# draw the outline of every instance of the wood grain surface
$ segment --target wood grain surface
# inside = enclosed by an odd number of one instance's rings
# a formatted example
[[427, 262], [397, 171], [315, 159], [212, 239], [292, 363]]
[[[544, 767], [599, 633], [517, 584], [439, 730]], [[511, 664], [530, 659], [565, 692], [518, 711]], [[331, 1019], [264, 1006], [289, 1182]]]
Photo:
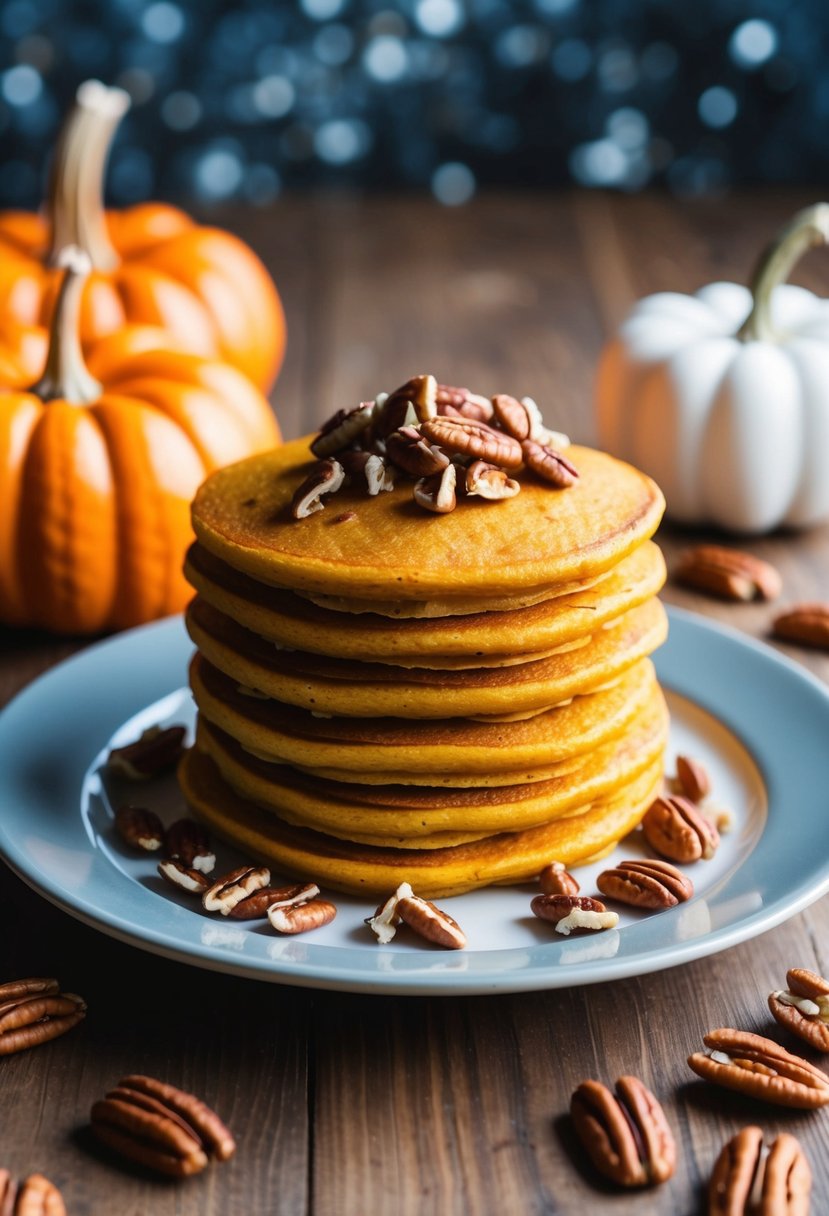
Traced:
[[[344, 995], [287, 988], [207, 973], [120, 945], [51, 908], [4, 869], [0, 874], [0, 980], [51, 973], [89, 1001], [87, 1021], [63, 1039], [0, 1061], [0, 1165], [20, 1175], [41, 1170], [62, 1188], [71, 1216], [223, 1216], [228, 1212], [324, 1216], [647, 1213], [686, 1216], [702, 1210], [703, 1187], [722, 1141], [749, 1121], [799, 1136], [815, 1173], [814, 1214], [829, 1211], [829, 1145], [825, 1113], [785, 1114], [709, 1088], [691, 1077], [684, 1060], [708, 1029], [725, 1024], [770, 1033], [765, 997], [794, 965], [829, 973], [829, 900], [822, 901], [759, 939], [687, 966], [623, 982], [527, 995], [439, 999]], [[745, 280], [758, 248], [805, 197], [770, 193], [695, 204], [654, 196], [619, 198], [596, 195], [485, 197], [462, 209], [442, 209], [427, 200], [288, 199], [268, 213], [231, 212], [219, 218], [255, 245], [278, 280], [288, 314], [290, 351], [273, 397], [287, 437], [309, 429], [333, 411], [424, 370], [447, 382], [535, 396], [551, 424], [589, 443], [593, 372], [603, 339], [640, 294], [663, 289], [689, 291], [716, 277]], [[234, 1130], [240, 1148], [234, 1160], [183, 1184], [159, 1181], [119, 1164], [91, 1142], [85, 1124], [92, 1101], [128, 1072], [148, 1072], [193, 1091], [215, 1107]], [[583, 1077], [612, 1080], [626, 1071], [638, 1074], [661, 1097], [681, 1148], [676, 1176], [647, 1194], [620, 1195], [596, 1179], [573, 1140], [566, 1113], [571, 1091]], [[829, 529], [776, 536], [749, 546], [778, 565], [785, 581], [784, 601], [829, 598]], [[0, 703], [77, 647], [74, 642], [10, 630], [0, 635]], [[720, 604], [669, 584], [665, 598], [766, 639], [770, 606]], [[829, 682], [829, 656], [783, 645], [781, 650]], [[664, 529], [659, 536], [669, 561], [703, 533]], [[827, 291], [827, 264], [817, 256], [798, 271], [798, 281]]]

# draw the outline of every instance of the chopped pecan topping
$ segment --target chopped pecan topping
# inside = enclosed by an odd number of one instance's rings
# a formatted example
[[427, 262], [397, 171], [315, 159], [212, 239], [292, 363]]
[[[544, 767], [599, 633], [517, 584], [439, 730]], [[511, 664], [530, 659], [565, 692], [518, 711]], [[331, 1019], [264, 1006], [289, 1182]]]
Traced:
[[617, 1081], [615, 1096], [606, 1086], [595, 1080], [582, 1081], [571, 1098], [571, 1115], [576, 1132], [596, 1168], [606, 1177], [618, 1185], [628, 1187], [642, 1187], [662, 1183], [671, 1177], [676, 1167], [676, 1145], [662, 1108], [652, 1093], [636, 1077], [624, 1076]]
[[345, 473], [341, 464], [336, 459], [319, 460], [294, 494], [291, 505], [291, 513], [295, 519], [302, 519], [323, 508], [322, 496], [334, 493], [342, 487], [345, 479]]

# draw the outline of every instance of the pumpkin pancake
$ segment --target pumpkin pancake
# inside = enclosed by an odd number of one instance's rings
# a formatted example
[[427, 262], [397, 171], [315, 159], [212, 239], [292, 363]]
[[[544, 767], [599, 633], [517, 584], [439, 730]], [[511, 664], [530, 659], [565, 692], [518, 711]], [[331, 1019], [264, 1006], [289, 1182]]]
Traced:
[[[580, 474], [578, 482], [559, 492], [527, 472], [520, 474], [521, 494], [493, 505], [467, 499], [448, 515], [430, 515], [412, 502], [411, 485], [401, 480], [395, 489], [370, 497], [351, 487], [337, 493], [338, 513], [323, 509], [297, 521], [290, 516], [291, 499], [310, 468], [309, 440], [305, 438], [216, 472], [199, 488], [191, 517], [197, 538], [208, 551], [235, 569], [267, 583], [305, 593], [352, 598], [406, 601], [468, 599], [540, 593], [577, 580], [593, 578], [612, 568], [653, 534], [665, 509], [661, 492], [647, 476], [602, 452], [574, 446], [567, 452]], [[341, 513], [354, 512], [345, 524], [336, 522]]]
[[466, 787], [345, 784], [328, 780], [250, 755], [232, 738], [200, 716], [196, 746], [211, 756], [226, 782], [241, 796], [278, 813], [282, 819], [354, 841], [384, 841], [397, 847], [435, 847], [444, 843], [439, 836], [445, 832], [488, 833], [521, 829], [556, 819], [629, 783], [661, 756], [667, 731], [667, 712], [661, 692], [655, 687], [651, 703], [626, 732], [551, 779], [497, 787]]
[[302, 710], [240, 691], [236, 683], [211, 666], [200, 654], [191, 663], [190, 682], [197, 705], [206, 717], [254, 754], [297, 767], [312, 769], [334, 779], [400, 783], [397, 772], [409, 772], [414, 780], [434, 784], [471, 783], [514, 784], [513, 773], [522, 766], [532, 769], [574, 758], [618, 736], [651, 696], [656, 680], [651, 660], [642, 659], [610, 689], [575, 697], [569, 704], [513, 723], [485, 723], [462, 718], [412, 721], [396, 718], [318, 718]]
[[187, 802], [208, 828], [252, 856], [261, 858], [278, 872], [309, 879], [334, 890], [374, 898], [385, 897], [405, 879], [426, 899], [440, 898], [497, 883], [530, 881], [554, 857], [569, 867], [605, 851], [637, 825], [658, 792], [662, 779], [661, 762], [654, 765], [617, 793], [598, 800], [582, 812], [535, 828], [500, 834], [451, 848], [408, 850], [360, 845], [307, 829], [299, 828], [241, 798], [226, 784], [212, 759], [194, 747], [184, 755], [178, 777]]
[[591, 588], [552, 598], [527, 608], [438, 618], [398, 620], [372, 613], [357, 616], [325, 609], [292, 592], [278, 591], [232, 569], [196, 543], [190, 549], [184, 571], [188, 579], [207, 603], [258, 635], [284, 647], [336, 657], [377, 661], [404, 666], [438, 668], [509, 665], [546, 656], [554, 649], [619, 616], [657, 593], [665, 581], [665, 563], [657, 546], [647, 541]]
[[323, 658], [303, 652], [284, 652], [242, 627], [197, 597], [188, 608], [186, 619], [191, 638], [208, 660], [236, 682], [256, 689], [277, 700], [323, 714], [366, 717], [438, 718], [546, 709], [619, 676], [661, 644], [667, 634], [665, 610], [654, 598], [599, 630], [587, 646], [533, 662], [505, 668], [436, 672], [425, 669], [401, 669], [388, 665]]

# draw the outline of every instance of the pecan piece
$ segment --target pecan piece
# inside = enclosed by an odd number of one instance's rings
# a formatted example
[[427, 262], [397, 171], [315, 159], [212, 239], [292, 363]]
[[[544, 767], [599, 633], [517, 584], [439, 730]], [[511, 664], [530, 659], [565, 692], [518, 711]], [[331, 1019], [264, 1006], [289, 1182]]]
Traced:
[[514, 438], [483, 423], [464, 418], [451, 418], [440, 416], [422, 424], [421, 431], [426, 438], [449, 452], [462, 456], [486, 461], [500, 466], [509, 471], [517, 470], [523, 462], [521, 446]]
[[209, 1155], [221, 1161], [229, 1159], [235, 1151], [235, 1143], [230, 1132], [215, 1112], [191, 1094], [149, 1077], [134, 1074], [125, 1078], [102, 1100], [93, 1105], [90, 1118], [94, 1134], [105, 1144], [129, 1159], [164, 1174], [176, 1177], [189, 1176], [205, 1169]]
[[721, 1028], [705, 1034], [703, 1042], [709, 1051], [693, 1053], [688, 1059], [689, 1067], [702, 1078], [766, 1102], [801, 1109], [813, 1109], [829, 1103], [829, 1077], [809, 1062], [788, 1052], [775, 1042], [752, 1033], [728, 1028]]
[[797, 968], [787, 971], [787, 990], [780, 990], [770, 993], [768, 1000], [769, 1008], [777, 1021], [820, 1052], [829, 1053], [829, 981], [809, 970]]
[[431, 902], [423, 899], [413, 893], [398, 898], [396, 912], [400, 919], [424, 939], [447, 949], [463, 949], [466, 944], [465, 934], [451, 916]]
[[404, 427], [389, 436], [387, 442], [387, 456], [403, 470], [417, 477], [428, 477], [445, 469], [451, 461], [436, 445], [430, 445], [423, 440], [416, 427]]
[[526, 439], [521, 444], [524, 463], [541, 479], [558, 488], [567, 488], [575, 484], [579, 477], [578, 471], [571, 461], [560, 452], [548, 445], [540, 443], [532, 439]]
[[439, 384], [437, 388], [436, 401], [438, 414], [450, 417], [464, 417], [474, 421], [489, 422], [493, 414], [493, 408], [490, 400], [471, 392], [467, 389]]
[[159, 817], [151, 810], [136, 806], [124, 805], [118, 807], [115, 812], [115, 827], [121, 837], [126, 844], [135, 849], [152, 852], [159, 850], [165, 843], [165, 832]]
[[578, 881], [566, 869], [565, 865], [559, 861], [552, 861], [539, 873], [539, 883], [542, 893], [546, 895], [577, 895], [580, 889]]
[[202, 825], [190, 818], [185, 817], [178, 820], [167, 829], [166, 838], [167, 851], [170, 858], [179, 860], [186, 866], [208, 875], [215, 867], [216, 857], [210, 845], [208, 834]]
[[389, 395], [389, 401], [403, 399], [411, 403], [414, 408], [417, 420], [421, 422], [437, 416], [437, 393], [438, 387], [435, 377], [429, 373], [413, 377]]
[[520, 484], [517, 480], [510, 478], [505, 470], [482, 460], [476, 460], [467, 468], [465, 476], [465, 491], [468, 496], [479, 496], [490, 501], [498, 501], [514, 497], [520, 492]]
[[803, 603], [792, 607], [774, 619], [772, 629], [776, 638], [818, 648], [829, 649], [829, 604], [821, 603]]
[[658, 796], [643, 817], [642, 827], [646, 840], [657, 853], [673, 861], [687, 864], [701, 859], [711, 859], [719, 844], [719, 835], [715, 827], [695, 806], [691, 800], [678, 796]]
[[171, 885], [190, 894], [203, 895], [210, 884], [209, 880], [205, 874], [197, 869], [186, 866], [182, 861], [175, 859], [166, 859], [158, 864], [158, 873]]
[[329, 901], [321, 899], [313, 899], [309, 901], [285, 906], [281, 904], [272, 905], [267, 912], [267, 917], [272, 928], [282, 934], [291, 935], [311, 931], [332, 922], [336, 915], [336, 906]]
[[267, 868], [250, 865], [236, 868], [223, 876], [211, 885], [202, 896], [203, 907], [208, 911], [217, 911], [226, 917], [238, 903], [254, 892], [268, 885], [270, 881], [270, 872]]
[[7, 1170], [0, 1168], [0, 1216], [66, 1216], [66, 1208], [60, 1191], [46, 1178], [40, 1174], [31, 1174], [18, 1186]]
[[307, 517], [316, 511], [324, 509], [323, 495], [334, 493], [342, 487], [345, 479], [345, 473], [341, 464], [336, 459], [318, 460], [309, 474], [294, 493], [291, 504], [291, 515], [298, 520]]
[[532, 421], [528, 408], [524, 403], [507, 394], [499, 394], [492, 397], [492, 402], [494, 417], [504, 431], [520, 442], [531, 437]]
[[291, 906], [309, 901], [319, 895], [319, 887], [311, 882], [278, 888], [264, 887], [248, 896], [233, 907], [229, 915], [235, 919], [265, 919], [271, 906]]
[[416, 482], [413, 492], [414, 501], [420, 506], [434, 513], [448, 513], [456, 508], [456, 467], [450, 464], [440, 472]]
[[711, 791], [711, 784], [710, 777], [706, 768], [700, 761], [686, 755], [679, 755], [676, 760], [677, 780], [685, 796], [693, 802], [698, 803], [707, 797]]
[[676, 581], [693, 588], [731, 601], [772, 600], [778, 597], [782, 588], [782, 580], [777, 570], [769, 563], [751, 554], [717, 545], [699, 545], [686, 550], [682, 555], [674, 572]]
[[401, 898], [411, 897], [413, 893], [410, 884], [404, 882], [399, 885], [395, 892], [379, 905], [373, 916], [365, 919], [364, 923], [371, 929], [380, 944], [388, 944], [394, 937], [401, 920], [397, 907]]
[[165, 728], [155, 725], [144, 731], [138, 740], [130, 744], [110, 750], [106, 765], [108, 771], [134, 781], [147, 780], [174, 767], [181, 757], [186, 730], [184, 726], [176, 725]]
[[812, 1177], [809, 1165], [796, 1138], [784, 1132], [766, 1149], [763, 1143], [763, 1132], [759, 1127], [749, 1126], [741, 1130], [724, 1145], [713, 1169], [708, 1191], [708, 1216], [750, 1216], [752, 1212], [769, 1216], [808, 1216]]
[[572, 932], [595, 932], [614, 927], [618, 924], [618, 915], [614, 912], [608, 912], [602, 902], [591, 897], [563, 894], [541, 894], [532, 899], [531, 911], [539, 918], [553, 923], [557, 932], [567, 936]]
[[311, 452], [320, 459], [329, 457], [348, 447], [352, 443], [366, 430], [372, 421], [373, 402], [364, 402], [350, 409], [341, 409], [328, 419], [310, 445]]
[[653, 909], [664, 909], [672, 907], [690, 898], [693, 894], [693, 886], [690, 880], [667, 861], [644, 860], [640, 861], [622, 861], [614, 868], [602, 872], [597, 879], [597, 886], [602, 893], [615, 900], [635, 906]]
[[60, 993], [56, 980], [31, 979], [13, 982], [0, 986], [0, 1056], [16, 1053], [58, 1037], [69, 1031], [84, 1018], [87, 1006], [81, 996]]
[[661, 1105], [641, 1081], [632, 1076], [623, 1076], [617, 1080], [615, 1096], [606, 1086], [595, 1080], [582, 1081], [572, 1096], [570, 1111], [576, 1132], [596, 1168], [606, 1177], [620, 1186], [640, 1187], [662, 1183], [673, 1175], [676, 1164], [675, 1142]]

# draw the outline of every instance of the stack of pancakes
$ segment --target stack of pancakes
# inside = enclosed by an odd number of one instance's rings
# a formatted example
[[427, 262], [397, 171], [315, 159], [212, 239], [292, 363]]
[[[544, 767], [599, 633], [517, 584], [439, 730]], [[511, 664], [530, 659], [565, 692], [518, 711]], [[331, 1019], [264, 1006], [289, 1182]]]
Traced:
[[199, 712], [196, 744], [181, 764], [180, 779], [187, 801], [211, 829], [281, 872], [305, 877], [337, 890], [383, 897], [404, 881], [429, 898], [492, 884], [532, 879], [552, 858], [573, 865], [608, 851], [638, 823], [660, 786], [668, 714], [648, 656], [666, 637], [665, 613], [656, 598], [665, 574], [660, 551], [650, 540], [664, 509], [659, 489], [643, 474], [600, 452], [572, 446], [567, 454], [581, 474], [575, 485], [559, 491], [523, 471], [519, 495], [503, 501], [461, 500], [451, 514], [427, 514], [412, 502], [411, 483], [374, 495], [347, 485], [325, 509], [294, 520], [289, 505], [312, 460], [307, 438], [222, 470], [205, 482], [192, 507], [196, 541], [185, 570], [197, 593], [186, 618], [196, 648], [190, 680]]

